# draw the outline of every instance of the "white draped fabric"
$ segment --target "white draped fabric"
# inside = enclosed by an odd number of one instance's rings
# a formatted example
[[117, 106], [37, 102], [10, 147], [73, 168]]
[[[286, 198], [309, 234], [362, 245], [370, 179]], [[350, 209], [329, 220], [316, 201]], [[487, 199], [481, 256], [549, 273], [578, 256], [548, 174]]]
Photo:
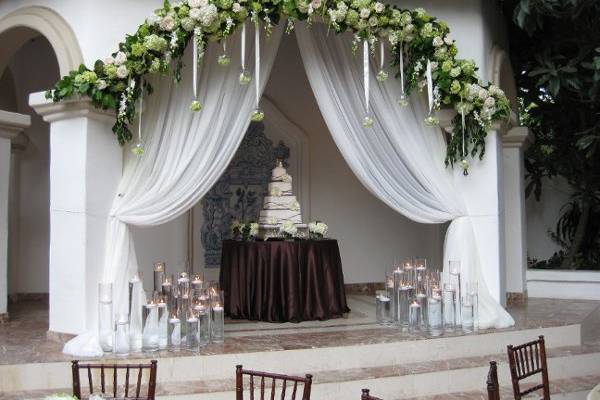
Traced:
[[[192, 73], [190, 51], [186, 56], [186, 64], [181, 83], [175, 84], [170, 76], [154, 80], [155, 93], [144, 101], [142, 137], [145, 153], [140, 157], [127, 152], [123, 174], [111, 210], [107, 228], [103, 282], [113, 282], [113, 302], [116, 313], [126, 313], [128, 308], [128, 281], [138, 269], [138, 265], [130, 225], [147, 226], [164, 224], [178, 217], [195, 205], [216, 182], [228, 166], [247, 130], [255, 100], [254, 85], [239, 85], [240, 42], [238, 33], [230, 40], [229, 53], [233, 62], [228, 68], [217, 65], [217, 58], [222, 51], [220, 45], [209, 45], [201, 65], [198, 97], [204, 108], [198, 112], [191, 112], [189, 108], [192, 99]], [[275, 28], [269, 38], [261, 37], [261, 94], [269, 75], [279, 46], [282, 30], [282, 24]], [[248, 40], [246, 52], [247, 57], [254, 57], [253, 44]], [[65, 348], [69, 353], [78, 354], [78, 346], [73, 345]], [[89, 334], [86, 340], [79, 341], [82, 345], [89, 345]], [[249, 74], [254, 74], [253, 67], [248, 67]], [[247, 60], [246, 65], [254, 65]]]
[[[392, 208], [415, 221], [423, 223], [438, 223], [452, 221], [447, 231], [444, 249], [444, 265], [448, 265], [448, 260], [461, 260], [461, 273], [464, 281], [477, 281], [479, 285], [479, 323], [481, 328], [495, 327], [500, 328], [514, 325], [514, 320], [492, 297], [487, 287], [483, 276], [478, 244], [464, 198], [452, 183], [453, 171], [444, 168], [443, 163], [446, 145], [439, 130], [426, 127], [423, 121], [427, 114], [426, 106], [418, 96], [413, 95], [409, 107], [401, 108], [396, 102], [401, 89], [398, 80], [391, 78], [381, 84], [372, 84], [370, 89], [373, 123], [371, 128], [362, 127], [362, 121], [365, 111], [362, 57], [353, 55], [351, 49], [351, 36], [330, 34], [324, 24], [314, 24], [310, 27], [297, 23], [296, 34], [301, 54], [310, 83], [325, 121], [343, 157], [366, 188]], [[373, 78], [376, 66], [372, 61]]]

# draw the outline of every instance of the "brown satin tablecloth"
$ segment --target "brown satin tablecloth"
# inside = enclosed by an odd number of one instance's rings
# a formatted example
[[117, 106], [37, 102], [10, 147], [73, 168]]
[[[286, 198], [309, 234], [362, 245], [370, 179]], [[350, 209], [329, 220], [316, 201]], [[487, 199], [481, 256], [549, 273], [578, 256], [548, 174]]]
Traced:
[[350, 311], [347, 306], [342, 268], [337, 240], [266, 241], [248, 242], [228, 240], [223, 242], [220, 276], [220, 285], [225, 294], [225, 313], [232, 318], [276, 322], [297, 322], [311, 320], [323, 320], [339, 317]]

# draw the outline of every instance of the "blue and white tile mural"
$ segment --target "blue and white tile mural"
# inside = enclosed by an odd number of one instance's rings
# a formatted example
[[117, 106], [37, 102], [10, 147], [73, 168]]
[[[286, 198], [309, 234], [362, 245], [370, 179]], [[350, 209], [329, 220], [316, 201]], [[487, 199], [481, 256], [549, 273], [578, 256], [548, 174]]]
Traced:
[[206, 268], [219, 268], [221, 259], [221, 241], [231, 237], [230, 226], [234, 220], [245, 222], [257, 221], [263, 201], [263, 197], [267, 191], [270, 175], [276, 159], [283, 159], [285, 167], [291, 151], [281, 140], [275, 147], [271, 140], [265, 136], [263, 124], [252, 122], [235, 155], [229, 166], [219, 180], [207, 194], [202, 198], [203, 223], [201, 230], [201, 239], [204, 249]]

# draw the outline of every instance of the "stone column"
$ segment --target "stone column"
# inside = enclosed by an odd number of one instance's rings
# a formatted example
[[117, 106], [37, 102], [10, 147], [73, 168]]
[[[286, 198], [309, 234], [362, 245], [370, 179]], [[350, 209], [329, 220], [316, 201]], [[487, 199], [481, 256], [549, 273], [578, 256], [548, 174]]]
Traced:
[[50, 239], [49, 270], [49, 330], [53, 332], [78, 334], [96, 326], [98, 283], [101, 278], [104, 256], [105, 231], [108, 213], [116, 192], [117, 185], [121, 176], [123, 152], [111, 131], [114, 118], [112, 114], [95, 109], [87, 98], [71, 100], [55, 104], [45, 99], [43, 93], [35, 93], [30, 96], [29, 105], [50, 124]]
[[526, 300], [526, 277], [527, 261], [526, 256], [527, 248], [525, 195], [524, 172], [524, 150], [532, 142], [532, 136], [527, 127], [514, 127], [507, 132], [503, 139], [503, 161], [504, 183], [505, 219], [506, 254], [506, 279], [507, 301], [521, 303]]
[[[490, 293], [500, 304], [505, 305], [505, 275], [504, 210], [502, 191], [502, 135], [506, 127], [496, 123], [488, 132], [486, 140], [486, 151], [483, 160], [468, 158], [470, 164], [469, 175], [463, 177], [462, 170], [459, 166], [454, 166], [454, 185], [461, 193], [472, 222], [482, 267], [484, 280]], [[442, 128], [451, 133], [452, 129], [451, 121], [456, 112], [452, 110], [442, 110], [438, 114]]]
[[19, 114], [0, 110], [0, 322], [8, 321], [8, 312], [7, 308], [8, 300], [8, 246], [9, 190], [11, 163], [11, 141], [18, 137], [26, 127], [30, 126], [30, 117], [27, 115]]

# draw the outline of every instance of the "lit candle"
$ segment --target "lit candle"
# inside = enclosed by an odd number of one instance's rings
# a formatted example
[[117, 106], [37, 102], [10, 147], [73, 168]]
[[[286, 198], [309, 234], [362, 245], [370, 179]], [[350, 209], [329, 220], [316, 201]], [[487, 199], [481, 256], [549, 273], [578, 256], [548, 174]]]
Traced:
[[211, 317], [211, 327], [212, 329], [211, 336], [214, 342], [222, 342], [224, 339], [224, 309], [218, 301], [212, 308]]
[[159, 292], [162, 288], [162, 284], [165, 278], [165, 276], [166, 266], [164, 262], [158, 262], [154, 263], [154, 291]]
[[169, 345], [173, 348], [178, 348], [181, 344], [181, 321], [175, 316], [177, 315], [172, 315], [169, 321]]

